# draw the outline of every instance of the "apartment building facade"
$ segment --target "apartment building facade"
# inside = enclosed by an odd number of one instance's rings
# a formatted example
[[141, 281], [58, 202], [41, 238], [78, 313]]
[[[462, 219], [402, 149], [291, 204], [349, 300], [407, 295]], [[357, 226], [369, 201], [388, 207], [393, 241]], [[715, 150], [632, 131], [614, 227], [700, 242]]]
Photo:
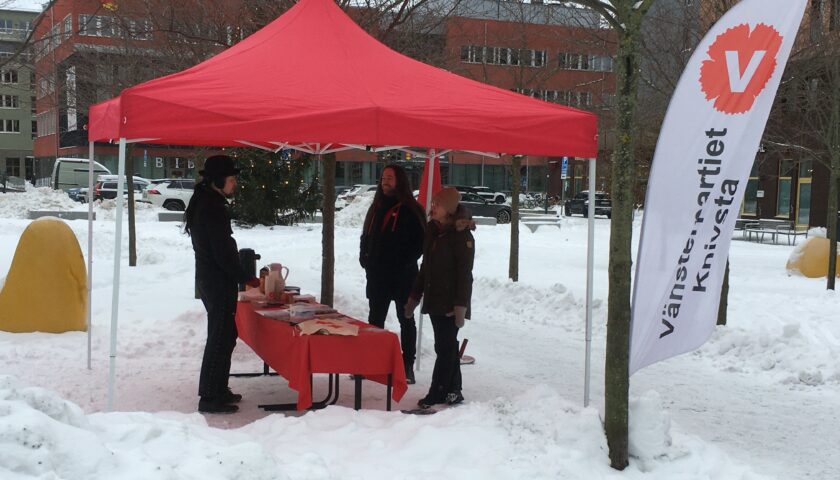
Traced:
[[[88, 158], [89, 150], [86, 128], [89, 106], [117, 95], [125, 88], [143, 81], [178, 71], [171, 68], [171, 55], [159, 25], [154, 25], [147, 12], [155, 6], [148, 2], [84, 0], [57, 0], [36, 19], [32, 53], [35, 65], [35, 90], [36, 124], [34, 150], [36, 176], [49, 176], [56, 157]], [[203, 159], [215, 149], [136, 144], [128, 148], [134, 174], [150, 178], [195, 177]], [[96, 143], [95, 159], [113, 171], [117, 171], [117, 147], [106, 143]], [[222, 49], [216, 45], [214, 53]], [[233, 1], [229, 8], [236, 8]]]
[[32, 23], [38, 12], [4, 9], [0, 9], [0, 74], [0, 175], [20, 179], [31, 180], [35, 177], [33, 150], [33, 125], [34, 109], [32, 84], [33, 72], [31, 57], [23, 48], [32, 30]]

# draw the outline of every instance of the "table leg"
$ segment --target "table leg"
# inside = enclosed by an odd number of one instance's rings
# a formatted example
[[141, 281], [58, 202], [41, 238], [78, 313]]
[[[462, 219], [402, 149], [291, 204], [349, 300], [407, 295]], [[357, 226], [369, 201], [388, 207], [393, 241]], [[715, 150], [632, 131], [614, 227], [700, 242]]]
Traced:
[[229, 374], [229, 377], [247, 377], [270, 376], [276, 376], [279, 374], [275, 372], [270, 372], [268, 364], [264, 362], [263, 365], [263, 369], [262, 373], [257, 372], [249, 373], [233, 373]]
[[362, 375], [355, 375], [354, 378], [355, 385], [354, 408], [356, 410], [360, 410], [361, 408], [362, 379]]
[[386, 403], [386, 407], [387, 411], [391, 411], [391, 407], [392, 385], [392, 381], [393, 379], [392, 374], [388, 374], [387, 379], [387, 388]]
[[[339, 396], [339, 381], [338, 374], [328, 374], [328, 391], [326, 397], [320, 401], [311, 403], [313, 404], [307, 410], [317, 410], [336, 403]], [[285, 403], [283, 404], [263, 404], [258, 406], [266, 411], [293, 411], [297, 409], [297, 403]], [[312, 386], [315, 386], [311, 376], [310, 381]], [[333, 385], [335, 385], [335, 390], [333, 390]]]

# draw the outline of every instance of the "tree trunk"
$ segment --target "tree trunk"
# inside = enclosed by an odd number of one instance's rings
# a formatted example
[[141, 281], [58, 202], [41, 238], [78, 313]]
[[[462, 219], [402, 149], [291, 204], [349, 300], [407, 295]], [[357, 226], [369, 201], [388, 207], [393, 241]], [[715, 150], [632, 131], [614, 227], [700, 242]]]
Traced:
[[509, 265], [509, 277], [513, 282], [518, 282], [519, 260], [519, 203], [520, 179], [521, 157], [516, 155], [512, 157], [511, 172], [512, 176], [511, 219], [511, 235]]
[[631, 299], [631, 247], [635, 181], [635, 169], [634, 160], [636, 131], [634, 127], [638, 82], [638, 56], [639, 25], [631, 20], [625, 24], [625, 31], [620, 35], [617, 59], [618, 104], [616, 132], [616, 148], [612, 160], [612, 213], [609, 252], [609, 285], [606, 356], [605, 369], [605, 432], [607, 437], [611, 467], [622, 471], [628, 464], [629, 338]]
[[730, 267], [729, 260], [727, 259], [721, 292], [717, 321], [717, 325], [726, 325], [727, 321], [728, 298], [729, 288], [729, 279]]
[[840, 89], [836, 86], [840, 80], [840, 60], [835, 57], [830, 59], [829, 69], [829, 78], [833, 79], [833, 88], [830, 95], [831, 109], [827, 127], [829, 163], [829, 181], [827, 213], [827, 232], [826, 236], [829, 240], [829, 260], [827, 280], [827, 289], [834, 290], [835, 286], [837, 267], [836, 263], [837, 257], [837, 227], [838, 205], [838, 185], [840, 174]]
[[323, 161], [322, 191], [323, 195], [322, 216], [322, 262], [321, 285], [321, 297], [320, 302], [325, 305], [333, 306], [334, 297], [334, 267], [335, 263], [334, 246], [335, 195], [335, 154], [331, 153], [323, 156], [319, 155], [319, 160]]
[[129, 266], [133, 267], [137, 265], [135, 217], [135, 206], [133, 176], [134, 169], [133, 160], [133, 148], [127, 145], [126, 152], [126, 185], [128, 196], [128, 218]]
[[829, 241], [829, 249], [827, 283], [827, 289], [835, 290], [836, 275], [837, 269], [837, 227], [838, 205], [838, 181], [840, 181], [838, 174], [838, 169], [840, 169], [840, 158], [835, 158], [840, 156], [840, 152], [832, 152], [833, 156], [829, 170], [829, 180], [827, 218], [826, 222], [827, 228], [826, 236]]

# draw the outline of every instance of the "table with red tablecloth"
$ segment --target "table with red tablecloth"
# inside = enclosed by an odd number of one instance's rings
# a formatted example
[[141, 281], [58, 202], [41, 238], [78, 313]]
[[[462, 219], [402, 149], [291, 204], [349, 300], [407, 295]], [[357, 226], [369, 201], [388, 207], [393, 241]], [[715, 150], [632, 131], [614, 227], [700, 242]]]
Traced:
[[236, 322], [239, 336], [263, 361], [287, 380], [291, 388], [298, 392], [296, 408], [302, 410], [312, 406], [312, 374], [319, 373], [334, 374], [337, 389], [338, 374], [347, 373], [357, 375], [357, 400], [360, 395], [361, 377], [379, 383], [392, 386], [391, 398], [398, 402], [407, 390], [407, 386], [399, 339], [395, 333], [346, 317], [346, 319], [359, 327], [358, 336], [320, 335], [302, 335], [297, 327], [287, 322], [259, 315], [250, 302], [239, 302], [237, 307]]

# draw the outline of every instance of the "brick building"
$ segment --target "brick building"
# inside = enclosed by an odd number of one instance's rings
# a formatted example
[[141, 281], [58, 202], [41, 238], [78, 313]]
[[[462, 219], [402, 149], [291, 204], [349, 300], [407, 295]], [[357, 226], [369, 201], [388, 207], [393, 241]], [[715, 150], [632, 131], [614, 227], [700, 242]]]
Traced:
[[[592, 12], [580, 8], [496, 0], [462, 0], [427, 38], [439, 66], [468, 77], [548, 101], [595, 111], [599, 116], [610, 111], [615, 84], [612, 62], [614, 47], [613, 37]], [[170, 53], [162, 33], [149, 14], [139, 10], [141, 4], [148, 9], [149, 1], [58, 0], [36, 21], [36, 102], [38, 126], [34, 149], [40, 176], [47, 175], [56, 156], [87, 157], [88, 145], [84, 128], [88, 106], [119, 94], [121, 89], [143, 80], [170, 73], [155, 65]], [[509, 157], [495, 158], [456, 152], [443, 157], [444, 182], [482, 185], [510, 191]], [[373, 153], [350, 151], [337, 153], [336, 185], [375, 183], [383, 166], [392, 160], [404, 163], [417, 185], [423, 163], [402, 152]], [[194, 176], [196, 161], [207, 154], [206, 150], [135, 145], [131, 153], [136, 174], [149, 177]], [[522, 160], [525, 190], [560, 192], [560, 159], [528, 156]], [[584, 162], [572, 162], [569, 191], [584, 189]], [[116, 147], [96, 145], [96, 159], [107, 166], [116, 167]], [[528, 128], [520, 125], [502, 125], [498, 128]], [[236, 10], [233, 2], [223, 3], [227, 9]], [[609, 150], [605, 140], [601, 149]]]

